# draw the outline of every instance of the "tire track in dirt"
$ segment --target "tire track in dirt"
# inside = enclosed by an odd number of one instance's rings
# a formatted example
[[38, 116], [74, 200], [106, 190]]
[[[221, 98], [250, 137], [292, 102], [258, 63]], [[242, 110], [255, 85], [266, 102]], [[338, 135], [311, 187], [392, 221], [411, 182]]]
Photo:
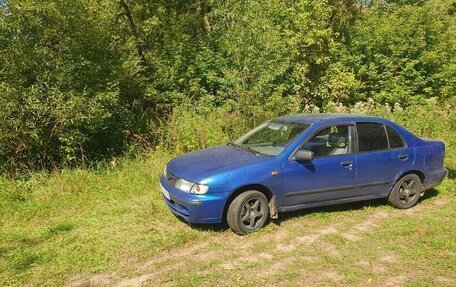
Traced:
[[205, 249], [218, 242], [230, 242], [235, 243], [231, 237], [223, 233], [213, 236], [208, 240], [200, 242], [185, 244], [185, 246], [161, 252], [148, 261], [141, 263], [134, 263], [134, 269], [138, 275], [130, 278], [120, 278], [115, 272], [98, 274], [87, 279], [83, 278], [74, 278], [70, 283], [65, 286], [69, 287], [100, 286], [140, 286], [145, 282], [154, 279], [159, 279], [158, 277], [174, 270], [184, 267], [183, 261], [190, 257], [203, 260], [212, 255], [200, 251]]
[[[430, 208], [437, 206], [443, 206], [449, 202], [449, 198], [437, 198], [425, 205], [418, 205], [411, 209], [405, 210], [392, 209], [392, 210], [377, 209], [360, 222], [355, 224], [346, 231], [339, 232], [340, 227], [350, 222], [350, 219], [343, 222], [332, 223], [322, 227], [322, 229], [316, 232], [302, 236], [297, 236], [287, 241], [295, 242], [290, 244], [282, 243], [278, 243], [276, 249], [280, 252], [288, 252], [308, 246], [317, 242], [325, 256], [339, 258], [341, 253], [337, 246], [324, 240], [324, 236], [328, 235], [337, 234], [341, 235], [346, 241], [357, 241], [362, 239], [363, 235], [376, 229], [386, 219], [405, 215], [410, 216], [414, 216]], [[388, 269], [390, 265], [399, 262], [399, 258], [394, 254], [383, 254], [375, 261], [369, 261], [369, 264], [375, 273], [380, 273], [384, 275], [388, 275]], [[400, 286], [408, 280], [409, 276], [392, 275], [394, 276], [387, 276], [384, 282], [385, 286]], [[328, 270], [319, 275], [337, 284], [341, 282], [345, 276], [337, 270]], [[281, 267], [276, 272], [270, 271], [274, 268], [268, 268], [268, 274], [273, 278], [274, 273], [280, 272], [284, 269], [283, 266], [291, 265], [290, 258], [284, 258], [279, 260], [275, 260], [273, 264]], [[311, 280], [306, 285], [311, 286], [319, 283]], [[312, 260], [312, 257], [308, 258], [304, 258], [300, 257], [300, 260]]]
[[[288, 251], [298, 250], [304, 250], [310, 246], [321, 249], [322, 255], [330, 257], [340, 258], [341, 252], [337, 246], [326, 241], [325, 236], [336, 234], [340, 234], [345, 238], [349, 237], [357, 240], [366, 232], [376, 227], [380, 222], [386, 218], [387, 211], [379, 209], [370, 214], [358, 224], [353, 218], [347, 218], [344, 220], [331, 223], [321, 227], [321, 229], [305, 235], [300, 235], [285, 239], [290, 244], [278, 243], [276, 246], [276, 250], [279, 254], [284, 252], [286, 248]], [[336, 284], [340, 284], [345, 279], [345, 275], [336, 269], [324, 270], [321, 274], [313, 274], [306, 272], [305, 279], [295, 283], [304, 286], [310, 286], [317, 285], [322, 280], [329, 280]], [[295, 261], [294, 257], [286, 256], [274, 261], [274, 264], [280, 266], [288, 266]], [[272, 269], [268, 269], [268, 276], [272, 277], [286, 268]], [[346, 232], [340, 232], [341, 228], [348, 224], [355, 224]], [[300, 256], [299, 260], [306, 260], [311, 261], [316, 257], [310, 256], [308, 258]]]
[[[228, 232], [219, 233], [203, 241], [186, 244], [185, 246], [161, 252], [148, 261], [139, 264], [135, 264], [127, 269], [135, 270], [136, 275], [124, 279], [115, 273], [104, 273], [95, 275], [89, 278], [73, 278], [67, 286], [75, 287], [90, 286], [141, 286], [153, 282], [168, 285], [173, 284], [165, 280], [168, 274], [177, 271], [184, 272], [190, 262], [213, 262], [224, 261], [211, 267], [206, 271], [219, 270], [226, 270], [236, 273], [236, 277], [251, 276], [264, 279], [284, 271], [297, 260], [311, 260], [315, 258], [310, 255], [297, 258], [292, 254], [296, 250], [314, 244], [319, 247], [326, 256], [340, 256], [340, 251], [336, 245], [326, 242], [324, 237], [333, 234], [339, 234], [347, 241], [359, 241], [365, 233], [372, 231], [380, 225], [385, 219], [404, 215], [413, 216], [431, 207], [444, 205], [449, 202], [447, 198], [436, 198], [427, 204], [407, 210], [392, 210], [376, 209], [359, 222], [350, 217], [342, 221], [332, 222], [304, 235], [296, 235], [296, 231], [302, 227], [302, 220], [285, 221], [278, 230], [256, 236], [245, 236], [241, 237]], [[306, 279], [300, 278], [295, 282], [304, 285], [313, 285], [324, 280], [329, 280], [337, 284], [344, 280], [344, 275], [337, 270], [327, 270], [315, 278], [308, 274]], [[387, 274], [389, 264], [397, 263], [399, 259], [393, 254], [387, 254], [374, 261], [360, 262], [360, 266], [371, 267], [374, 273]], [[245, 270], [241, 267], [245, 264], [254, 264], [259, 262], [270, 266], [265, 271], [260, 270], [252, 275], [250, 269]], [[394, 286], [401, 285], [409, 279], [395, 276], [386, 278], [384, 286]], [[254, 250], [257, 244], [266, 244], [272, 248], [259, 253]], [[221, 280], [220, 285], [230, 285], [235, 278], [225, 278], [225, 284]], [[341, 227], [353, 224], [347, 231], [339, 232]], [[256, 256], [247, 256], [254, 253]]]
[[376, 211], [366, 219], [355, 225], [349, 230], [345, 232], [341, 233], [341, 236], [347, 240], [352, 241], [358, 241], [364, 233], [374, 230], [379, 224], [389, 217], [396, 216], [390, 212], [383, 210]]
[[[384, 252], [375, 260], [363, 260], [359, 262], [359, 266], [367, 270], [371, 270], [374, 274], [382, 276], [381, 282], [376, 283], [364, 282], [358, 286], [366, 286], [368, 283], [373, 286], [383, 286], [388, 287], [405, 286], [409, 280], [414, 278], [408, 275], [396, 274], [391, 271], [391, 267], [398, 264], [401, 264], [400, 259], [397, 255], [391, 252]], [[392, 216], [397, 217], [406, 215], [412, 217], [424, 212], [430, 208], [443, 206], [447, 204], [452, 200], [448, 197], [440, 197], [434, 199], [427, 204], [419, 204], [411, 209], [403, 210], [396, 209], [392, 211]], [[374, 227], [378, 221], [374, 219], [374, 222], [362, 223], [353, 227], [356, 230], [366, 230], [366, 227]], [[345, 234], [347, 239], [358, 240], [359, 237], [350, 233]], [[381, 217], [387, 218], [391, 215], [382, 216]]]

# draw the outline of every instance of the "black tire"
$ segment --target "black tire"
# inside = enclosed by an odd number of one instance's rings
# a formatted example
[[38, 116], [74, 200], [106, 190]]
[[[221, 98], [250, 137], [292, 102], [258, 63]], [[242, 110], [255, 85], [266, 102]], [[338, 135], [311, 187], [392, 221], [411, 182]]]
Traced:
[[420, 197], [420, 194], [424, 191], [424, 187], [419, 176], [415, 174], [407, 174], [398, 180], [394, 186], [388, 198], [389, 204], [397, 208], [401, 209], [405, 209], [410, 208], [416, 205]]
[[234, 232], [240, 235], [243, 235], [254, 232], [263, 227], [267, 221], [269, 214], [268, 200], [264, 194], [258, 191], [251, 190], [240, 194], [232, 201], [228, 209], [227, 216], [227, 223]]

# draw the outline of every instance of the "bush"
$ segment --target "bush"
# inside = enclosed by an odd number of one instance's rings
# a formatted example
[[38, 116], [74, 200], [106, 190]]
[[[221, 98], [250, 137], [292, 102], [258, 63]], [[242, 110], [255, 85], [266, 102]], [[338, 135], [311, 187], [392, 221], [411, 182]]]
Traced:
[[[187, 105], [174, 109], [172, 118], [169, 123], [168, 134], [164, 145], [173, 152], [181, 153], [225, 143], [238, 137], [248, 130], [264, 121], [277, 116], [295, 113], [319, 112], [321, 110], [314, 106], [302, 106], [298, 103], [294, 102], [294, 98], [284, 98], [272, 97], [269, 102], [257, 106], [253, 105], [249, 106], [227, 105], [220, 107], [214, 107], [209, 100], [202, 101], [195, 105]], [[381, 104], [371, 99], [367, 101], [360, 101], [351, 106], [346, 106], [340, 103], [329, 102], [323, 112], [362, 114], [377, 116], [389, 119], [402, 125], [416, 134], [422, 137], [437, 139], [445, 141], [447, 146], [456, 146], [456, 109], [450, 105], [443, 107], [438, 104], [434, 98], [420, 104], [404, 108], [398, 103], [392, 106], [388, 104]]]
[[[348, 110], [369, 106], [363, 113], [374, 113], [396, 119], [423, 135], [436, 136], [449, 127], [454, 129], [454, 114], [442, 105], [454, 101], [456, 90], [456, 56], [454, 2], [441, 0], [415, 1], [360, 1], [324, 1], [304, 0], [282, 1], [163, 1], [24, 0], [20, 1], [0, 1], [0, 85], [0, 172], [24, 173], [36, 170], [89, 165], [125, 154], [136, 153], [162, 145], [171, 151], [184, 152], [228, 141], [269, 118], [285, 114], [336, 109]], [[437, 96], [437, 103], [424, 102]], [[375, 99], [375, 103], [368, 102], [369, 97]], [[392, 108], [383, 107], [388, 102]]]

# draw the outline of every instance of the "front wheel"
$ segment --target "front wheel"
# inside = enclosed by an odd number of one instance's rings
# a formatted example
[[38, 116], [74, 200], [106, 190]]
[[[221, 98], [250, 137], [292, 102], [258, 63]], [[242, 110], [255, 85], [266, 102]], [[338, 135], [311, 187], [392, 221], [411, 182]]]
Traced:
[[236, 197], [231, 203], [228, 209], [227, 216], [227, 222], [231, 229], [236, 233], [242, 235], [254, 232], [264, 226], [269, 216], [269, 208], [268, 201], [265, 195], [259, 191], [251, 190], [243, 193]]
[[417, 203], [424, 188], [420, 178], [415, 174], [408, 174], [397, 181], [392, 190], [388, 198], [388, 202], [394, 207], [402, 209], [406, 209], [412, 207]]

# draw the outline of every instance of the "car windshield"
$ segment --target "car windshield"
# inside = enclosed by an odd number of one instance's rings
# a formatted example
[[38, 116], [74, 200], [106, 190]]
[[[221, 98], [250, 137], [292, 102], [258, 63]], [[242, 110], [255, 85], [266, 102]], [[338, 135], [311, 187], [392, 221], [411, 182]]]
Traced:
[[288, 145], [292, 143], [294, 139], [308, 128], [309, 124], [296, 123], [290, 122], [285, 122], [269, 121], [252, 130], [234, 142], [233, 143], [235, 146], [249, 151], [255, 154], [261, 154], [271, 156], [276, 156], [283, 152]]

